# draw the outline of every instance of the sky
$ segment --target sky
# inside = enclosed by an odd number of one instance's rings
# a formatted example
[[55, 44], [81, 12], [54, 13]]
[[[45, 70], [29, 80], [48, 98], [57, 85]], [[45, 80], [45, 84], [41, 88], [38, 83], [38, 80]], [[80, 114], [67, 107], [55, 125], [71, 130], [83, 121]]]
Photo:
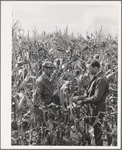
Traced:
[[99, 3], [95, 2], [94, 6], [91, 2], [87, 3], [83, 2], [73, 3], [72, 2], [66, 3], [65, 2], [61, 3], [60, 2], [56, 3], [47, 2], [45, 3], [41, 2], [37, 2], [37, 1], [33, 3], [33, 1], [28, 2], [24, 1], [25, 2], [13, 2], [12, 7], [12, 19], [17, 20], [19, 20], [25, 32], [26, 35], [28, 31], [28, 29], [30, 34], [31, 34], [35, 27], [39, 33], [43, 32], [44, 31], [52, 33], [56, 31], [56, 27], [62, 31], [63, 33], [66, 28], [68, 25], [68, 29], [69, 33], [73, 33], [72, 32], [76, 35], [79, 33], [85, 36], [87, 31], [90, 33], [95, 31], [99, 31], [102, 25], [104, 34], [107, 34], [116, 35], [118, 30], [118, 18], [119, 10], [117, 5], [113, 5], [112, 1], [108, 6], [104, 1], [101, 6]]

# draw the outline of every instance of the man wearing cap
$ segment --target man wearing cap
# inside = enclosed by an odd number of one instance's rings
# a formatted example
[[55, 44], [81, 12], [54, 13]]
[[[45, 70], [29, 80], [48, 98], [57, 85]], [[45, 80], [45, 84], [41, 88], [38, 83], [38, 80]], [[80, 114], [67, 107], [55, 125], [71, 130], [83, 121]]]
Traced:
[[[33, 101], [35, 102], [35, 101], [39, 104], [43, 103], [43, 104], [47, 105], [53, 102], [52, 100], [53, 98], [53, 94], [55, 87], [55, 82], [54, 80], [56, 76], [57, 70], [55, 65], [50, 61], [46, 61], [42, 64], [43, 70], [43, 71], [41, 75], [41, 76], [38, 77], [36, 81], [36, 93], [35, 93]], [[56, 70], [54, 74], [53, 73], [54, 71], [55, 68]], [[52, 78], [52, 73], [53, 75], [53, 76]]]
[[[81, 100], [82, 100], [81, 103], [84, 104], [91, 104], [95, 106], [95, 116], [99, 114], [98, 113], [102, 111], [103, 112], [107, 111], [106, 110], [106, 104], [105, 100], [108, 92], [109, 90], [109, 85], [108, 80], [103, 72], [100, 68], [100, 64], [97, 60], [93, 60], [89, 66], [89, 70], [91, 74], [92, 76], [93, 74], [93, 77], [90, 83], [88, 88], [88, 92], [87, 96], [81, 95], [83, 96], [78, 96], [74, 97], [74, 101]], [[98, 146], [102, 146], [102, 142], [101, 138], [102, 134], [101, 130], [101, 126], [98, 122], [94, 127], [95, 141], [96, 145]]]

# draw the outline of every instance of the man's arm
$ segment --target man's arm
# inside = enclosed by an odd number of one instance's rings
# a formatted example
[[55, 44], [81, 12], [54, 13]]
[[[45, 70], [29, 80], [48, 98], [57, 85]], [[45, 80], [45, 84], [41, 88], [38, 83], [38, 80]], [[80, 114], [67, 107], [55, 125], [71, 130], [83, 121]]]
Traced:
[[95, 103], [101, 100], [104, 95], [106, 91], [105, 92], [106, 88], [107, 85], [106, 82], [104, 79], [99, 79], [96, 84], [95, 94], [92, 96], [85, 99], [87, 100], [83, 100], [83, 103]]
[[41, 94], [42, 96], [43, 86], [42, 82], [41, 82], [37, 80], [36, 83], [36, 90], [34, 92], [33, 96], [33, 100], [31, 101], [36, 102], [37, 100], [41, 101], [42, 97]]
[[50, 80], [52, 84], [53, 89], [55, 90], [57, 87], [57, 77], [60, 71], [60, 67], [58, 65], [55, 71], [54, 71], [52, 75]]

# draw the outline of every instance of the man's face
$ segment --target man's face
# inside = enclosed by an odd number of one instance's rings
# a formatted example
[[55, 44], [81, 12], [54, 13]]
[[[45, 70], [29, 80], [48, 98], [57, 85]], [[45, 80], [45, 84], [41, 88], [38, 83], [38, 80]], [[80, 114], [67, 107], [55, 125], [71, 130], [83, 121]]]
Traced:
[[55, 69], [50, 67], [48, 68], [45, 67], [44, 72], [45, 70], [46, 75], [50, 77], [52, 74], [54, 70]]
[[91, 74], [92, 75], [96, 75], [96, 67], [89, 66], [89, 70]]

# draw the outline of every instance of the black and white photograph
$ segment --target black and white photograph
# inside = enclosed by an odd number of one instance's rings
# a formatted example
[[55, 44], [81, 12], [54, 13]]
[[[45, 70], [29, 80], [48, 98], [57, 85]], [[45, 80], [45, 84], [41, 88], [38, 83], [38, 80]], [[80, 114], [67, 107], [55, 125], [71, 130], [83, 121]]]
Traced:
[[53, 149], [58, 148], [62, 149], [67, 148], [86, 149], [96, 149], [101, 148], [112, 149], [121, 147], [121, 1], [47, 1], [1, 1], [1, 8], [1, 86], [2, 91], [1, 98], [1, 148], [8, 148], [13, 149], [17, 148], [26, 149]]

